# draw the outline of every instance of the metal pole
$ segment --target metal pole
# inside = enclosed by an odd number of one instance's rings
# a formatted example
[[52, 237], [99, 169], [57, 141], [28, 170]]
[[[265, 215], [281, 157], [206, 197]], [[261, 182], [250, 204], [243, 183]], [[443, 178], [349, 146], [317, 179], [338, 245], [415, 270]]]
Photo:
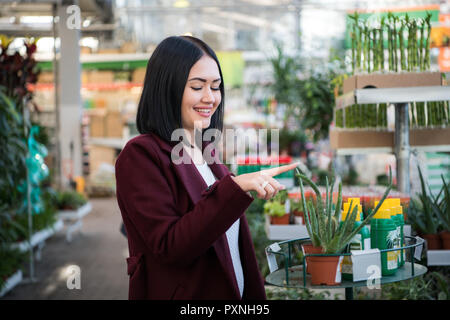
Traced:
[[56, 24], [57, 9], [57, 5], [53, 3], [52, 8], [52, 12], [53, 18], [52, 22], [53, 38], [53, 65], [54, 87], [54, 96], [55, 118], [55, 135], [56, 139], [55, 144], [55, 167], [56, 185], [58, 190], [62, 190], [62, 181], [61, 158], [61, 149], [59, 135], [60, 137], [60, 115], [59, 96], [58, 65], [57, 54], [56, 41], [58, 37], [58, 32]]
[[353, 287], [346, 287], [345, 290], [345, 300], [353, 300]]
[[396, 162], [397, 168], [397, 187], [399, 191], [404, 193], [409, 194], [410, 190], [409, 168], [410, 160], [409, 129], [409, 118], [408, 103], [396, 103], [395, 106], [395, 139], [394, 143], [395, 147]]
[[[31, 190], [30, 173], [27, 163], [25, 167], [26, 169], [26, 179], [27, 201], [27, 207], [28, 229], [28, 234], [29, 256], [29, 275], [28, 279], [24, 279], [21, 283], [32, 283], [36, 282], [34, 275], [35, 271], [34, 260], [33, 247], [31, 241], [33, 234], [32, 216], [31, 199]], [[27, 148], [27, 158], [31, 157], [30, 156], [30, 150], [28, 142], [30, 131], [25, 124], [29, 121], [29, 111], [27, 108], [27, 101], [23, 98], [23, 110], [24, 126]]]

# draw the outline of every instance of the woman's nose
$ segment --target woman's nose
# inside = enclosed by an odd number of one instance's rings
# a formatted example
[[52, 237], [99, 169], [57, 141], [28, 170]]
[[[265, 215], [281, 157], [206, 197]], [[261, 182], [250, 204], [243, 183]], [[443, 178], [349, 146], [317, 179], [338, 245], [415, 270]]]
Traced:
[[215, 99], [212, 90], [210, 88], [206, 88], [206, 90], [205, 90], [202, 98], [202, 102], [207, 103], [213, 104], [215, 101]]

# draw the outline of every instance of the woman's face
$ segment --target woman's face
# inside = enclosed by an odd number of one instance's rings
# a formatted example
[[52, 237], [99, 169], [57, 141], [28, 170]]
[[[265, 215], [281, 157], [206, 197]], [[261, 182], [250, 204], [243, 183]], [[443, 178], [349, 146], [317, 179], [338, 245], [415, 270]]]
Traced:
[[191, 131], [195, 128], [201, 127], [203, 129], [208, 128], [210, 124], [213, 115], [221, 101], [221, 94], [219, 86], [222, 81], [217, 64], [213, 59], [205, 55], [193, 65], [190, 71], [183, 95], [181, 108], [182, 124], [184, 129]]

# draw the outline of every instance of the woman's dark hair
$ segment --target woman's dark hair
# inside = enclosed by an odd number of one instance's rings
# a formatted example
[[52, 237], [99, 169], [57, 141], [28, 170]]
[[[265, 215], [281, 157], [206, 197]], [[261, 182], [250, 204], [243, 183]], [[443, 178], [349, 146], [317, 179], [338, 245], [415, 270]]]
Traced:
[[[167, 142], [170, 142], [172, 133], [175, 129], [182, 128], [181, 109], [182, 98], [189, 73], [193, 65], [202, 57], [206, 55], [215, 60], [217, 64], [221, 78], [223, 79], [222, 73], [218, 59], [213, 50], [205, 43], [201, 40], [190, 36], [173, 36], [165, 39], [158, 45], [150, 58], [148, 63], [141, 97], [139, 102], [136, 121], [138, 131], [142, 134], [151, 132], [156, 134]], [[220, 90], [222, 99], [215, 113], [213, 114], [209, 128], [213, 128], [222, 131], [223, 127], [224, 107], [224, 85], [222, 80], [220, 86]]]

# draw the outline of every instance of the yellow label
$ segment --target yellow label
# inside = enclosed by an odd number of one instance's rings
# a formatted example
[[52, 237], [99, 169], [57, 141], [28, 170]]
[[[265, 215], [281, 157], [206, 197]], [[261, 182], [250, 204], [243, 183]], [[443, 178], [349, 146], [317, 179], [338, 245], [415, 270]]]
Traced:
[[343, 256], [343, 258], [341, 268], [341, 272], [344, 273], [348, 274], [352, 274], [352, 264], [351, 257], [349, 256]]
[[387, 269], [389, 270], [397, 268], [398, 262], [398, 256], [397, 252], [389, 251], [391, 252], [387, 252]]

